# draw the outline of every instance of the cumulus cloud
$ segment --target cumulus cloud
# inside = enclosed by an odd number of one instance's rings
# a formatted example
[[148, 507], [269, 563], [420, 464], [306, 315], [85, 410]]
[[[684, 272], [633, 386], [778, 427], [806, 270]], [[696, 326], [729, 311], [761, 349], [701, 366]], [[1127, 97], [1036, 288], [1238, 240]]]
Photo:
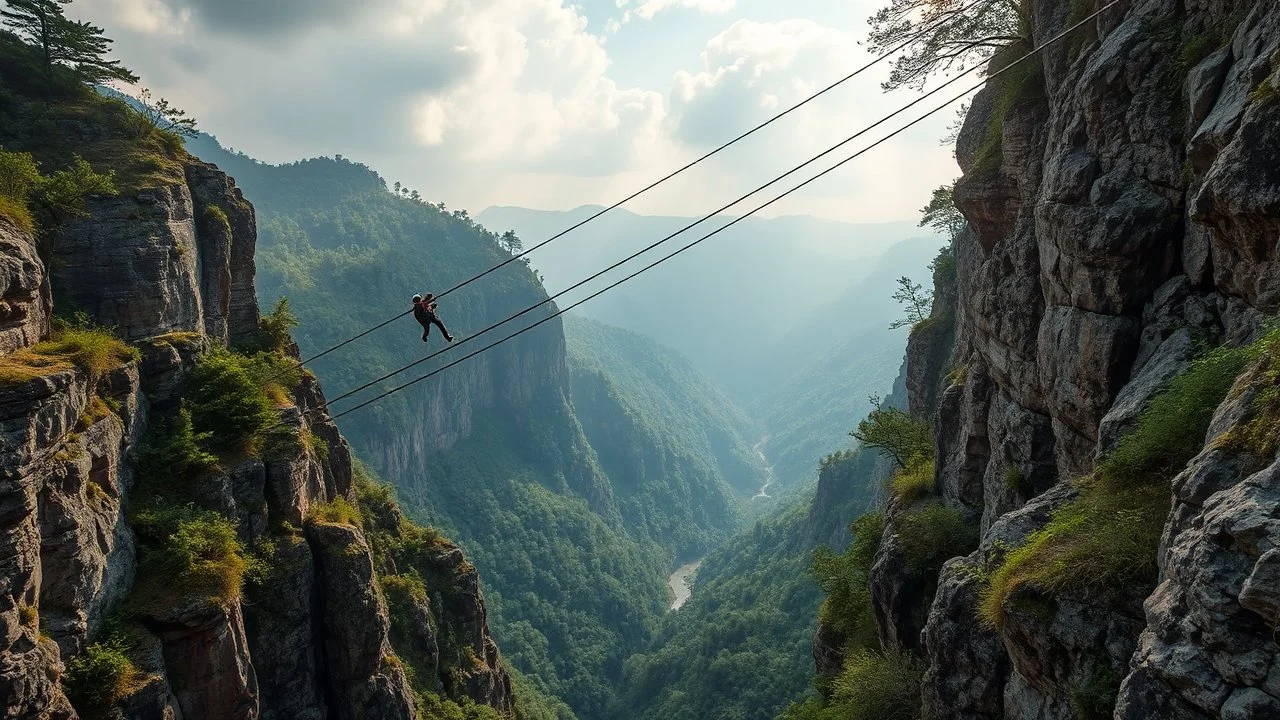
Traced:
[[[337, 152], [359, 160], [437, 200], [477, 211], [492, 203], [558, 208], [616, 200], [841, 75], [865, 57], [850, 34], [812, 21], [734, 22], [708, 40], [683, 48], [685, 71], [624, 72], [631, 85], [616, 81], [602, 37], [591, 33], [585, 11], [562, 0], [405, 0], [244, 2], [225, 0], [78, 0], [70, 9], [105, 26], [120, 56], [156, 92], [191, 112], [226, 144], [272, 163]], [[849, 132], [882, 98], [870, 77], [859, 94], [825, 98], [744, 146], [643, 199], [634, 209], [647, 212], [700, 213]], [[886, 199], [887, 184], [856, 174], [842, 184], [827, 184], [780, 209], [846, 217], [869, 208], [877, 219], [910, 216], [923, 200]], [[734, 0], [614, 0], [641, 18], [676, 8], [723, 13]], [[902, 146], [885, 155], [930, 178], [934, 172], [924, 150]], [[932, 155], [946, 160], [933, 135], [926, 140]], [[679, 55], [664, 47], [668, 59], [678, 67]], [[955, 171], [940, 162], [937, 175]]]
[[[125, 60], [167, 95], [199, 114], [204, 125], [248, 152], [265, 156], [302, 150], [301, 144], [327, 152], [392, 152], [396, 149], [448, 147], [451, 162], [480, 164], [501, 163], [508, 169], [542, 169], [599, 174], [620, 170], [665, 116], [660, 92], [618, 86], [606, 76], [608, 58], [600, 39], [588, 32], [586, 18], [560, 0], [375, 0], [368, 2], [285, 0], [277, 4], [220, 0], [84, 0], [75, 7], [92, 18], [116, 18], [119, 27], [110, 27]], [[291, 35], [286, 46], [269, 32]]]
[[[736, 6], [737, 0], [636, 0], [634, 9], [628, 9], [624, 15], [624, 22], [632, 17], [648, 20], [665, 11], [675, 9], [683, 9], [694, 10], [704, 14], [723, 14], [733, 10]], [[632, 4], [631, 0], [618, 0], [617, 4], [618, 8], [626, 8]]]
[[[776, 22], [737, 21], [705, 44], [699, 69], [676, 72], [669, 96], [668, 131], [675, 141], [694, 150], [704, 150], [793, 105], [854, 70], [869, 59], [852, 34], [808, 20], [794, 19]], [[783, 173], [870, 125], [911, 98], [884, 96], [878, 88], [879, 78], [871, 72], [809, 104], [715, 160], [726, 184], [745, 191]], [[816, 212], [824, 215], [861, 213], [872, 218], [913, 216], [922, 189], [941, 184], [957, 174], [953, 163], [939, 150], [937, 123], [927, 123], [922, 128], [873, 151], [785, 202], [786, 212]], [[892, 123], [853, 142], [773, 188], [775, 192], [795, 184], [840, 159], [871, 144], [894, 127]], [[836, 201], [844, 205], [843, 212], [833, 212]]]

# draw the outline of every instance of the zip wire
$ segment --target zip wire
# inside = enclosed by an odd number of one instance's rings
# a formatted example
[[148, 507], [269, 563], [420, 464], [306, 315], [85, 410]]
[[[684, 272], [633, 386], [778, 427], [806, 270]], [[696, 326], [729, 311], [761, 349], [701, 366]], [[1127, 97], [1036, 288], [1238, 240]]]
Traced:
[[[904, 42], [781, 112], [637, 191], [552, 236], [484, 271], [437, 294], [437, 299], [456, 291], [528, 255], [554, 241], [670, 180], [754, 134], [887, 59], [921, 37], [937, 29], [940, 22], [911, 36]], [[353, 336], [329, 348], [307, 358], [297, 361], [293, 367], [274, 376], [274, 379], [327, 355], [378, 330], [411, 313], [410, 309]], [[982, 0], [975, 0], [958, 12], [963, 12], [979, 4]]]
[[490, 325], [454, 343], [409, 364], [332, 398], [325, 403], [325, 407], [341, 401], [392, 377], [431, 360], [452, 349], [529, 313], [546, 304], [551, 302], [616, 269], [728, 210], [850, 143], [905, 112], [980, 69], [981, 65], [975, 65], [906, 105], [781, 175], [774, 178], [723, 206], [578, 282], [504, 319]]
[[[566, 313], [573, 309], [659, 265], [765, 209], [847, 164], [960, 100], [969, 94], [982, 88], [986, 83], [1038, 54], [1046, 47], [1060, 40], [1116, 5], [1123, 0], [1113, 0], [1090, 15], [1032, 50], [1006, 67], [900, 128], [870, 145], [724, 225], [669, 254], [580, 300], [532, 324], [406, 383], [390, 389], [368, 400], [332, 416], [335, 420], [425, 380], [514, 338]], [[326, 403], [305, 412], [312, 412], [328, 407]]]

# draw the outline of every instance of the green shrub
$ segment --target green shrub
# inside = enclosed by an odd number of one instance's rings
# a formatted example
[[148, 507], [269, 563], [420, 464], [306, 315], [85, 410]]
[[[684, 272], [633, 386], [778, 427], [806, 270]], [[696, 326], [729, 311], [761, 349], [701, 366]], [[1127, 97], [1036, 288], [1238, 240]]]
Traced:
[[902, 468], [895, 472], [890, 483], [891, 493], [903, 504], [909, 506], [935, 493], [935, 462], [932, 457], [916, 456], [906, 468]]
[[23, 230], [29, 233], [34, 232], [35, 222], [28, 204], [32, 194], [39, 185], [42, 179], [35, 161], [29, 153], [8, 152], [0, 149], [0, 214], [10, 218]]
[[22, 625], [32, 628], [38, 627], [39, 620], [38, 609], [34, 605], [19, 604], [19, 620]]
[[228, 604], [238, 600], [247, 564], [233, 524], [223, 517], [206, 515], [200, 518], [180, 524], [176, 533], [171, 537], [169, 549], [178, 562], [185, 585], [189, 588], [207, 592], [212, 599], [222, 604]]
[[114, 170], [104, 174], [96, 173], [87, 161], [76, 154], [69, 169], [56, 171], [43, 180], [34, 197], [46, 219], [45, 225], [55, 226], [86, 214], [85, 203], [90, 195], [117, 195], [119, 191], [115, 185]]
[[1029, 536], [1024, 544], [1008, 553], [990, 576], [979, 607], [981, 620], [990, 627], [1001, 627], [1005, 602], [1023, 584], [1053, 596], [1065, 590], [1087, 588], [1099, 590], [1154, 581], [1157, 570], [1156, 552], [1170, 505], [1169, 480], [1201, 450], [1209, 421], [1250, 355], [1250, 351], [1220, 348], [1195, 361], [1171, 381], [1142, 414], [1134, 431], [1123, 439], [1090, 477], [1079, 480], [1080, 496], [1054, 512], [1047, 526]]
[[248, 449], [256, 435], [276, 423], [277, 417], [272, 400], [259, 377], [255, 377], [253, 363], [245, 357], [223, 350], [216, 350], [204, 355], [189, 377], [185, 406], [189, 408], [194, 426], [199, 433], [208, 438], [210, 449], [220, 451]]
[[177, 522], [175, 531], [158, 546], [145, 554], [140, 571], [142, 578], [137, 596], [144, 608], [168, 607], [172, 604], [174, 592], [180, 592], [185, 597], [195, 597], [224, 606], [238, 601], [249, 565], [245, 552], [237, 538], [235, 526], [227, 519], [214, 512], [193, 513]]
[[832, 702], [844, 707], [846, 713], [841, 716], [847, 720], [914, 720], [920, 716], [920, 688], [925, 667], [908, 653], [890, 653], [882, 654], [868, 650], [859, 650], [846, 659], [841, 673], [832, 684]]
[[260, 332], [263, 337], [263, 341], [267, 348], [279, 351], [289, 346], [292, 341], [290, 331], [299, 325], [299, 321], [290, 309], [288, 297], [281, 297], [270, 312], [262, 316], [259, 323]]
[[1168, 387], [1153, 399], [1150, 406], [1141, 416], [1135, 430], [1119, 442], [1114, 451], [1098, 465], [1100, 473], [1114, 478], [1132, 481], [1167, 481], [1203, 448], [1207, 428], [1215, 411], [1248, 361], [1251, 350], [1219, 348], [1194, 361], [1181, 373], [1172, 380]]
[[418, 710], [421, 717], [433, 720], [505, 720], [503, 715], [489, 706], [475, 704], [470, 698], [464, 698], [461, 704], [432, 692], [418, 693]]
[[1016, 466], [1007, 466], [1003, 472], [1003, 480], [1006, 487], [1011, 490], [1025, 496], [1029, 493], [1030, 489], [1028, 479], [1026, 473], [1020, 468]]
[[313, 505], [308, 512], [307, 519], [314, 522], [349, 525], [360, 528], [362, 521], [359, 511], [341, 496], [337, 496], [331, 502]]
[[219, 459], [205, 449], [210, 441], [211, 434], [195, 432], [190, 411], [184, 408], [175, 417], [155, 424], [140, 448], [139, 461], [140, 502], [144, 507], [154, 504], [163, 496], [171, 503], [185, 500], [191, 487], [204, 478], [221, 470]]
[[869, 577], [885, 526], [884, 514], [876, 512], [864, 515], [854, 522], [850, 529], [853, 540], [844, 553], [838, 555], [825, 546], [815, 550], [811, 571], [820, 588], [827, 596], [820, 609], [821, 620], [855, 646], [862, 647], [875, 645], [876, 633], [870, 598]]
[[1109, 668], [1103, 668], [1084, 686], [1073, 686], [1068, 689], [1069, 703], [1078, 720], [1110, 720], [1113, 716], [1121, 682], [1119, 674]]
[[914, 571], [924, 573], [935, 572], [948, 559], [970, 553], [978, 544], [978, 527], [967, 518], [963, 511], [945, 505], [939, 500], [933, 500], [914, 507], [903, 515], [898, 530], [898, 536], [908, 567]]
[[129, 656], [131, 649], [123, 636], [115, 635], [101, 642], [88, 645], [82, 652], [66, 663], [66, 671], [61, 680], [64, 691], [73, 706], [83, 715], [90, 717], [103, 717], [115, 705], [141, 688], [146, 683], [146, 677], [134, 664]]

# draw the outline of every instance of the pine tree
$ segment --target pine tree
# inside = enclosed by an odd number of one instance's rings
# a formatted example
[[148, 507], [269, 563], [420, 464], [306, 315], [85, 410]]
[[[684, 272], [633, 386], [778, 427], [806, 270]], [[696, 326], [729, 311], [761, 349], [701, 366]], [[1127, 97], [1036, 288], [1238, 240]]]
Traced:
[[499, 244], [504, 247], [507, 251], [513, 255], [519, 254], [522, 250], [522, 242], [512, 229], [504, 232], [499, 241]]
[[71, 68], [82, 81], [99, 84], [114, 81], [133, 83], [139, 78], [122, 66], [119, 61], [105, 59], [112, 41], [103, 36], [103, 30], [86, 21], [75, 21], [66, 17], [63, 8], [73, 0], [5, 0], [6, 8], [0, 10], [0, 19], [20, 36], [39, 48], [42, 52], [47, 78], [52, 82], [54, 66], [61, 65]]

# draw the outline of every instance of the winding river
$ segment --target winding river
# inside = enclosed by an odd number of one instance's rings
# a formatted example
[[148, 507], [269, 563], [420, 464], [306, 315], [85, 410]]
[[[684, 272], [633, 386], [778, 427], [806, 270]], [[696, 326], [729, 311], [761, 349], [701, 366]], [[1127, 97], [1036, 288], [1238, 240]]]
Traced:
[[758, 492], [752, 499], [768, 498], [772, 497], [768, 493], [769, 488], [774, 484], [775, 478], [774, 467], [770, 464], [768, 459], [760, 448], [769, 440], [769, 436], [766, 436], [753, 446], [753, 450], [759, 457], [765, 466], [766, 472], [766, 476], [765, 481]]
[[691, 586], [697, 571], [704, 560], [700, 559], [683, 565], [670, 575], [668, 579], [668, 584], [674, 594], [674, 599], [669, 609], [673, 611], [679, 609], [689, 598], [691, 594]]

